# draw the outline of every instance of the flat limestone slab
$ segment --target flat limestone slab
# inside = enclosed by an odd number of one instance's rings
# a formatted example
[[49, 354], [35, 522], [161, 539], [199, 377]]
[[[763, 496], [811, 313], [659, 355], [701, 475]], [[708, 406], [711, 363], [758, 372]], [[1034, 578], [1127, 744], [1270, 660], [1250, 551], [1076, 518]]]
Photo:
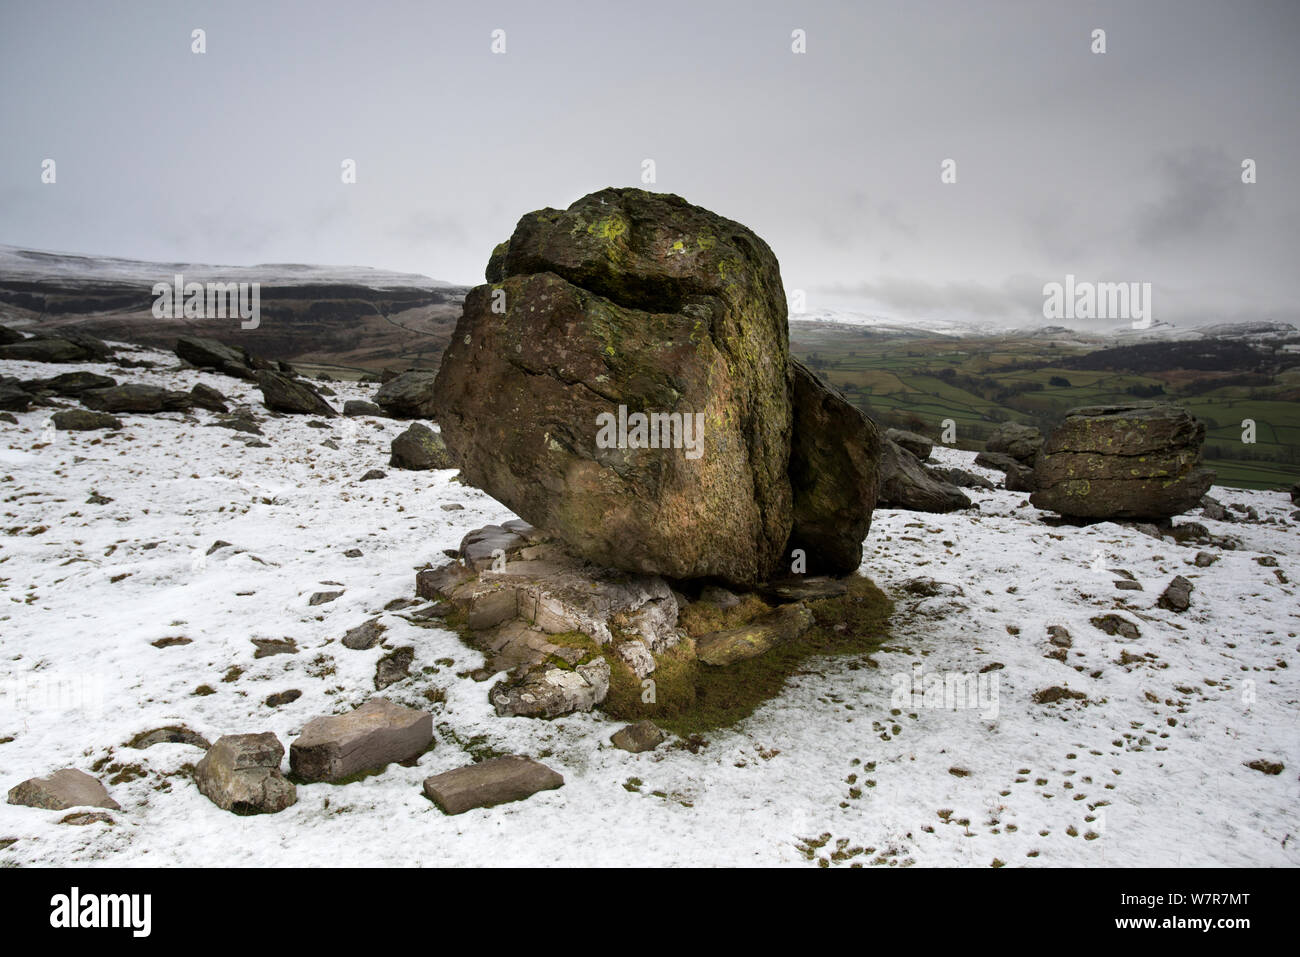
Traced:
[[554, 770], [525, 756], [513, 755], [493, 759], [445, 772], [426, 779], [423, 786], [424, 793], [446, 814], [455, 815], [474, 809], [523, 800], [540, 791], [560, 788], [564, 783], [563, 777]]
[[43, 778], [32, 778], [17, 785], [8, 792], [8, 803], [53, 810], [84, 806], [120, 809], [118, 803], [111, 798], [102, 784], [95, 778], [77, 769], [65, 768], [54, 772]]
[[318, 717], [308, 722], [290, 748], [290, 765], [293, 772], [307, 781], [335, 781], [363, 771], [381, 768], [391, 763], [408, 760], [424, 752], [432, 740], [432, 714], [401, 706], [385, 698], [375, 697], [348, 714]]

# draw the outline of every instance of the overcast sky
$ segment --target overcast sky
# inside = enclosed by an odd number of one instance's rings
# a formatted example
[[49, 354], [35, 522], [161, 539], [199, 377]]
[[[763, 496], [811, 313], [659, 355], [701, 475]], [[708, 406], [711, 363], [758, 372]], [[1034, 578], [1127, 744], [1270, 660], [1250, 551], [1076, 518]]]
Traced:
[[[1155, 318], [1175, 322], [1267, 318], [1300, 322], [1300, 296], [1290, 287], [1300, 255], [1300, 2], [917, 2], [409, 2], [5, 2], [0, 7], [0, 242], [60, 251], [211, 263], [307, 262], [368, 265], [477, 284], [491, 249], [527, 210], [567, 204], [606, 185], [641, 185], [643, 159], [656, 162], [654, 185], [749, 225], [780, 257], [786, 289], [807, 289], [809, 307], [850, 305], [900, 317], [965, 316], [993, 321], [1041, 320], [1043, 283], [1065, 279], [1152, 282]], [[940, 163], [956, 160], [957, 183], [940, 183]], [[1245, 158], [1257, 161], [1257, 184], [1240, 182]], [[344, 159], [356, 160], [357, 183], [340, 182]], [[1090, 52], [1095, 28], [1106, 30], [1106, 54]], [[46, 158], [57, 161], [57, 183], [40, 182]], [[806, 30], [806, 54], [791, 52], [794, 29]], [[195, 28], [206, 30], [206, 54], [191, 52]], [[505, 30], [506, 53], [491, 52], [494, 29]]]

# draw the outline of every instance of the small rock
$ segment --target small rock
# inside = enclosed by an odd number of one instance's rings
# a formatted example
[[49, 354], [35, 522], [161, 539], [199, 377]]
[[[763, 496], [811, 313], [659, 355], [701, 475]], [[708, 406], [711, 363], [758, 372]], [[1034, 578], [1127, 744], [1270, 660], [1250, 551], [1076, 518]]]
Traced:
[[1058, 686], [1052, 686], [1034, 693], [1033, 700], [1038, 704], [1049, 704], [1068, 699], [1086, 699], [1086, 695], [1081, 692]]
[[610, 739], [612, 744], [618, 748], [633, 753], [639, 753], [652, 750], [662, 743], [665, 738], [664, 733], [652, 721], [646, 720], [628, 725], [613, 734]]
[[295, 639], [286, 638], [284, 639], [250, 639], [256, 647], [254, 655], [255, 659], [282, 654], [296, 654], [298, 650]]
[[309, 606], [315, 606], [331, 602], [337, 599], [343, 595], [345, 591], [330, 591], [326, 592], [321, 592], [313, 593], [309, 599]]
[[363, 557], [363, 552], [359, 549], [354, 548], [346, 550], [343, 554], [345, 558], [358, 558]]
[[358, 650], [366, 650], [372, 648], [380, 642], [383, 634], [387, 629], [377, 616], [349, 630], [342, 639], [342, 644], [349, 649]]
[[371, 402], [360, 400], [348, 400], [344, 402], [343, 411], [343, 415], [348, 417], [359, 416], [383, 416], [384, 414], [381, 408], [377, 405]]
[[206, 750], [211, 746], [209, 740], [184, 726], [174, 725], [159, 728], [137, 734], [125, 746], [135, 749], [146, 749], [157, 744], [168, 743], [176, 743], [190, 745]]
[[371, 699], [350, 713], [315, 718], [308, 722], [290, 748], [290, 764], [293, 772], [308, 781], [336, 781], [364, 771], [382, 768], [389, 764], [413, 759], [423, 753], [433, 740], [432, 714], [401, 706], [381, 697]]
[[1190, 594], [1193, 589], [1192, 583], [1182, 576], [1176, 576], [1164, 590], [1157, 603], [1160, 608], [1177, 612], [1186, 611], [1190, 605]]
[[397, 649], [380, 659], [376, 667], [375, 684], [377, 690], [381, 690], [390, 685], [403, 680], [409, 676], [409, 668], [414, 659], [414, 647], [408, 646]]
[[359, 481], [364, 481], [377, 480], [386, 478], [386, 474], [384, 471], [377, 469], [371, 469], [364, 474]]
[[278, 707], [292, 702], [301, 697], [302, 692], [296, 689], [292, 689], [283, 692], [275, 693], [267, 697], [264, 704], [269, 707]]
[[75, 812], [60, 819], [59, 823], [77, 826], [84, 826], [96, 823], [102, 823], [112, 826], [115, 822], [111, 815], [101, 811], [94, 812]]
[[226, 397], [219, 391], [209, 386], [199, 383], [192, 388], [190, 394], [194, 406], [219, 413], [227, 413]]
[[1219, 557], [1210, 552], [1200, 551], [1195, 555], [1194, 564], [1198, 567], [1208, 567], [1218, 561]]
[[492, 759], [439, 774], [426, 779], [423, 786], [424, 793], [446, 814], [453, 815], [474, 809], [523, 800], [542, 790], [557, 789], [565, 783], [563, 777], [553, 770], [525, 756], [515, 755]]
[[456, 511], [463, 510], [464, 506], [458, 503], [445, 503], [440, 506], [442, 511]]
[[421, 423], [415, 422], [392, 441], [390, 465], [397, 468], [412, 470], [427, 470], [448, 469], [456, 467], [440, 435]]
[[273, 733], [268, 733], [227, 735], [218, 739], [194, 769], [194, 779], [199, 791], [220, 808], [242, 815], [278, 812], [296, 803], [296, 788], [279, 770], [285, 749]]
[[1244, 765], [1267, 775], [1279, 775], [1284, 769], [1284, 764], [1280, 762], [1275, 762], [1264, 759], [1257, 759]]
[[1072, 648], [1072, 641], [1070, 633], [1065, 627], [1057, 625], [1050, 625], [1047, 629], [1050, 643], [1059, 648]]
[[51, 810], [61, 810], [77, 807], [96, 807], [120, 810], [120, 805], [110, 797], [103, 785], [95, 777], [73, 768], [66, 768], [57, 771], [46, 777], [29, 779], [13, 787], [8, 793], [8, 803]]
[[1137, 626], [1118, 615], [1108, 613], [1108, 615], [1093, 617], [1090, 621], [1093, 625], [1107, 634], [1113, 636], [1117, 634], [1122, 637], [1129, 640], [1136, 640], [1140, 638], [1140, 633]]

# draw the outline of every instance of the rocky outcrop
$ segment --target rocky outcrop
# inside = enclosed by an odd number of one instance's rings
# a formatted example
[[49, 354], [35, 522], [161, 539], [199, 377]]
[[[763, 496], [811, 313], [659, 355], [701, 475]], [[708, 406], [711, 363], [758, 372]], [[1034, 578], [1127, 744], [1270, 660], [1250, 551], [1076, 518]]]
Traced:
[[129, 383], [102, 389], [91, 389], [80, 393], [80, 400], [87, 408], [102, 412], [117, 413], [140, 413], [149, 414], [172, 411], [183, 411], [192, 407], [193, 399], [189, 392], [170, 390], [157, 386]]
[[426, 779], [423, 786], [424, 793], [446, 814], [453, 815], [472, 810], [526, 799], [539, 791], [557, 789], [565, 783], [562, 776], [544, 765], [524, 756], [512, 755], [488, 760], [442, 773]]
[[455, 466], [440, 435], [421, 423], [412, 424], [392, 441], [390, 463], [392, 467], [410, 470], [430, 470], [454, 468]]
[[45, 777], [28, 779], [8, 791], [8, 803], [51, 810], [61, 810], [82, 806], [120, 809], [120, 805], [110, 797], [103, 785], [95, 777], [73, 768], [64, 768]]
[[431, 714], [398, 705], [384, 698], [373, 698], [353, 711], [340, 715], [318, 717], [308, 722], [290, 748], [290, 767], [295, 774], [307, 781], [336, 781], [359, 773], [417, 757], [428, 748], [433, 738]]
[[253, 360], [246, 348], [227, 345], [214, 339], [181, 335], [177, 340], [174, 350], [178, 357], [196, 367], [251, 381], [256, 379], [256, 371]]
[[285, 749], [273, 733], [268, 733], [226, 735], [217, 740], [194, 768], [194, 779], [199, 791], [220, 808], [242, 815], [279, 812], [297, 802], [296, 787], [279, 771]]
[[881, 438], [880, 479], [878, 506], [926, 512], [946, 512], [970, 507], [971, 501], [958, 487], [934, 478], [912, 454], [886, 438]]
[[109, 357], [113, 352], [103, 341], [84, 333], [67, 331], [58, 336], [38, 336], [0, 345], [0, 359], [8, 359], [57, 363], [100, 361]]
[[434, 388], [436, 373], [427, 371], [413, 370], [404, 373], [383, 384], [374, 397], [374, 402], [388, 415], [395, 418], [412, 418], [437, 420]]
[[291, 378], [284, 374], [263, 370], [256, 373], [256, 381], [263, 394], [265, 404], [270, 410], [295, 414], [310, 414], [333, 418], [338, 414], [313, 386], [304, 381]]
[[611, 673], [610, 664], [602, 657], [598, 656], [572, 667], [543, 665], [523, 669], [517, 674], [498, 682], [489, 692], [489, 699], [498, 715], [549, 718], [577, 712], [586, 712], [604, 701], [608, 693]]
[[1039, 454], [1034, 476], [1038, 487], [1029, 500], [1034, 506], [1070, 517], [1094, 519], [1158, 519], [1171, 517], [1196, 507], [1213, 482], [1214, 472], [1200, 466], [1206, 426], [1183, 409], [1165, 405], [1121, 405], [1080, 408], [1070, 412], [1063, 424], [1050, 435]]
[[822, 382], [803, 364], [791, 358], [793, 393], [793, 433], [788, 471], [793, 499], [793, 518], [787, 558], [795, 548], [804, 551], [808, 574], [852, 574], [862, 562], [862, 544], [868, 533], [878, 493], [882, 441], [876, 426], [838, 391]]
[[91, 411], [80, 409], [69, 409], [54, 413], [52, 420], [56, 428], [61, 431], [86, 431], [106, 429], [122, 429], [122, 421], [115, 416], [104, 412]]
[[76, 397], [88, 390], [109, 388], [119, 384], [111, 377], [85, 371], [77, 371], [58, 375], [50, 378], [24, 381], [21, 386], [29, 392], [48, 391], [61, 396]]
[[543, 209], [523, 216], [502, 256], [499, 281], [472, 289], [435, 382], [435, 404], [442, 435], [467, 482], [486, 491], [528, 521], [563, 538], [579, 555], [602, 565], [677, 578], [711, 576], [736, 584], [753, 584], [771, 575], [789, 539], [792, 522], [788, 468], [792, 419], [785, 300], [776, 259], [766, 244], [747, 228], [673, 196], [632, 189], [607, 189], [580, 199], [566, 210]]

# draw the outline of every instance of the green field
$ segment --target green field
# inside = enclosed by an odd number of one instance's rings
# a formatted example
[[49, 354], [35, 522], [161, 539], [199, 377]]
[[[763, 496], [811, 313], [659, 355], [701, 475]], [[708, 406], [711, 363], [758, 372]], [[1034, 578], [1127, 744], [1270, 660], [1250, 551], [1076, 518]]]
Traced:
[[[1296, 366], [1276, 368], [1254, 376], [1248, 386], [1234, 380], [1256, 370], [1192, 371], [1175, 367], [1129, 371], [1069, 368], [1071, 357], [1087, 355], [1102, 347], [1100, 342], [1049, 342], [1034, 336], [954, 339], [895, 338], [850, 326], [793, 323], [790, 350], [882, 425], [909, 428], [938, 439], [945, 418], [956, 422], [957, 447], [977, 450], [999, 422], [1018, 421], [1048, 431], [1060, 422], [1068, 410], [1082, 406], [1140, 401], [1169, 401], [1186, 408], [1207, 424], [1206, 463], [1218, 471], [1218, 484], [1252, 488], [1286, 488], [1300, 480], [1300, 355]], [[1255, 422], [1255, 443], [1243, 442], [1243, 419]]]

